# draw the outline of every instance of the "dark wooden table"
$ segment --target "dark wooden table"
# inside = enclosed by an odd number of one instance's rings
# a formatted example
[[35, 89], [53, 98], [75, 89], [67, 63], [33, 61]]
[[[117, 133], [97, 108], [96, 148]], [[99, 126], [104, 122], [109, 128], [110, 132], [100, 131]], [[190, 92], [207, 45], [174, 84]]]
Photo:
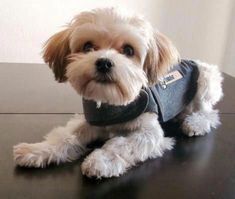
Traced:
[[[187, 138], [183, 136], [176, 135], [177, 144], [173, 150], [168, 152], [161, 158], [146, 161], [145, 163], [140, 164], [122, 177], [103, 180], [92, 180], [82, 176], [80, 168], [82, 160], [64, 164], [59, 166], [50, 166], [44, 169], [29, 169], [16, 167], [12, 158], [12, 146], [20, 142], [37, 142], [41, 140], [43, 136], [54, 127], [58, 125], [64, 125], [74, 112], [82, 113], [80, 97], [66, 84], [58, 84], [53, 81], [53, 77], [51, 73], [45, 65], [37, 64], [0, 64], [0, 143], [0, 199], [26, 199], [31, 198], [35, 199], [86, 198], [95, 198], [109, 199], [114, 198], [123, 199], [142, 198], [147, 199], [151, 198], [164, 199], [172, 198], [177, 199], [204, 199], [208, 198], [219, 199], [235, 199], [235, 78], [225, 75], [224, 88], [225, 96], [222, 102], [218, 106], [220, 113], [222, 125], [207, 136], [194, 138]], [[180, 134], [179, 129], [174, 129], [175, 133]]]

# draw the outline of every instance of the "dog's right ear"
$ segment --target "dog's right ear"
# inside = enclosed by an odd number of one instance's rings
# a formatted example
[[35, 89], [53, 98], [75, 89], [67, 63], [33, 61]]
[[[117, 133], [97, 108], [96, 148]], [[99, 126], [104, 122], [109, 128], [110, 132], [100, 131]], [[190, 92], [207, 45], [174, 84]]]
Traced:
[[65, 82], [67, 79], [65, 75], [66, 73], [67, 57], [70, 53], [71, 52], [69, 46], [69, 37], [70, 33], [69, 29], [66, 29], [62, 31], [57, 33], [50, 38], [49, 38], [44, 47], [43, 54], [43, 58], [46, 64], [47, 62], [49, 66], [53, 71], [55, 76], [55, 79], [59, 82]]
[[180, 58], [179, 54], [176, 48], [172, 43], [166, 36], [159, 32], [157, 32], [152, 35], [154, 36], [150, 41], [149, 49], [147, 53], [146, 59], [144, 65], [144, 69], [148, 78], [149, 84], [152, 85], [156, 84], [167, 72], [172, 65], [177, 63], [178, 61], [179, 63]]

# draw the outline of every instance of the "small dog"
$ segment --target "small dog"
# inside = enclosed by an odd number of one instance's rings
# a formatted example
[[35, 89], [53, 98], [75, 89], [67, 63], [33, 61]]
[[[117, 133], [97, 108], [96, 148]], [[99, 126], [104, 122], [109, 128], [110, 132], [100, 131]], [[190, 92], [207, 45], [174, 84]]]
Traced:
[[[150, 99], [155, 99], [154, 92], [161, 88], [163, 92], [166, 87], [183, 78], [183, 73], [171, 70], [183, 63], [187, 65], [192, 62], [197, 71], [191, 74], [198, 74], [196, 78], [191, 84], [195, 91], [190, 100], [185, 103], [183, 108], [173, 114], [174, 119], [180, 121], [184, 133], [189, 136], [203, 135], [210, 132], [212, 128], [218, 127], [219, 122], [218, 111], [212, 108], [223, 97], [222, 86], [222, 77], [217, 66], [195, 61], [186, 61], [180, 59], [178, 51], [168, 38], [151, 27], [150, 23], [139, 16], [125, 13], [113, 8], [103, 8], [81, 13], [73, 19], [66, 29], [52, 36], [45, 45], [44, 54], [44, 59], [53, 71], [58, 82], [68, 81], [77, 92], [83, 97], [84, 108], [86, 119], [82, 119], [77, 116], [70, 120], [65, 127], [59, 127], [54, 129], [46, 136], [44, 141], [32, 144], [22, 143], [14, 146], [14, 160], [19, 166], [34, 167], [44, 167], [52, 163], [61, 163], [77, 159], [88, 150], [87, 145], [91, 142], [101, 138], [106, 142], [101, 148], [96, 149], [87, 156], [81, 166], [82, 173], [89, 177], [93, 176], [97, 178], [119, 176], [138, 163], [150, 158], [161, 157], [165, 151], [173, 148], [174, 138], [165, 137], [160, 124], [160, 118], [164, 122], [165, 115], [156, 104], [152, 106], [155, 111], [147, 110], [146, 106], [150, 103]], [[174, 103], [183, 100], [177, 97], [172, 99], [163, 110], [172, 112], [173, 107], [167, 107]], [[173, 89], [174, 96], [183, 89]], [[162, 92], [158, 92], [160, 99]], [[100, 110], [105, 112], [99, 115]], [[163, 98], [162, 102], [168, 101]], [[116, 117], [117, 111], [119, 115]]]

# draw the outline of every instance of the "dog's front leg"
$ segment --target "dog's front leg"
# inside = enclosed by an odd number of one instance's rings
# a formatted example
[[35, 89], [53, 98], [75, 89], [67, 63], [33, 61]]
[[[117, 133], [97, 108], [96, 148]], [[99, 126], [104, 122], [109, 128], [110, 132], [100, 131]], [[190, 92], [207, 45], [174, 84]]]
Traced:
[[47, 135], [45, 137], [44, 141], [37, 143], [30, 144], [26, 143], [21, 143], [15, 146], [13, 151], [14, 159], [17, 164], [21, 166], [34, 167], [44, 167], [51, 163], [55, 163], [58, 164], [62, 162], [72, 161], [79, 158], [86, 150], [86, 145], [90, 142], [96, 139], [97, 137], [105, 135], [105, 133], [100, 133], [101, 129], [97, 127], [90, 126], [89, 124], [79, 117], [75, 116], [74, 118], [69, 121], [65, 127], [58, 127], [54, 129]]
[[174, 143], [174, 139], [164, 137], [163, 131], [157, 119], [157, 115], [155, 114], [145, 113], [135, 121], [140, 123], [140, 127], [129, 135], [125, 137], [121, 136], [112, 138], [105, 143], [101, 149], [97, 149], [88, 156], [84, 161], [82, 165], [82, 173], [90, 177], [94, 176], [98, 178], [105, 177], [119, 176], [125, 172], [129, 168], [135, 165], [139, 162], [144, 161], [149, 158], [153, 158], [157, 157], [162, 156], [164, 151], [171, 149]]

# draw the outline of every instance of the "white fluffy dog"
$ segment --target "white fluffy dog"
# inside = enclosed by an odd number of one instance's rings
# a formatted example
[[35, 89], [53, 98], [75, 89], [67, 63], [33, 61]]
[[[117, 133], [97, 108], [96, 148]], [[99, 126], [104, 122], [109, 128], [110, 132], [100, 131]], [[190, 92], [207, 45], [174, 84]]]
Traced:
[[[107, 8], [83, 12], [76, 16], [64, 30], [52, 36], [46, 44], [44, 52], [44, 59], [53, 71], [56, 79], [60, 82], [69, 81], [73, 88], [86, 100], [91, 100], [97, 103], [97, 109], [104, 104], [115, 106], [126, 106], [137, 99], [142, 89], [161, 82], [173, 65], [181, 61], [176, 49], [167, 37], [152, 28], [150, 24], [140, 16], [123, 13], [116, 9]], [[89, 177], [108, 177], [119, 176], [138, 163], [150, 158], [162, 157], [164, 151], [172, 149], [175, 140], [165, 137], [159, 121], [159, 115], [151, 111], [142, 113], [129, 121], [106, 125], [94, 125], [76, 116], [68, 122], [66, 126], [53, 129], [42, 142], [32, 144], [22, 143], [14, 146], [14, 160], [19, 166], [34, 167], [44, 167], [52, 163], [61, 163], [77, 159], [86, 152], [88, 143], [98, 139], [105, 139], [105, 143], [101, 148], [96, 149], [87, 156], [81, 166], [82, 173]], [[222, 78], [217, 66], [195, 61], [198, 67], [197, 90], [195, 95], [188, 105], [174, 118], [182, 121], [182, 128], [187, 136], [203, 135], [209, 132], [219, 124], [218, 111], [213, 109], [213, 105], [219, 101], [223, 94], [221, 86]]]

